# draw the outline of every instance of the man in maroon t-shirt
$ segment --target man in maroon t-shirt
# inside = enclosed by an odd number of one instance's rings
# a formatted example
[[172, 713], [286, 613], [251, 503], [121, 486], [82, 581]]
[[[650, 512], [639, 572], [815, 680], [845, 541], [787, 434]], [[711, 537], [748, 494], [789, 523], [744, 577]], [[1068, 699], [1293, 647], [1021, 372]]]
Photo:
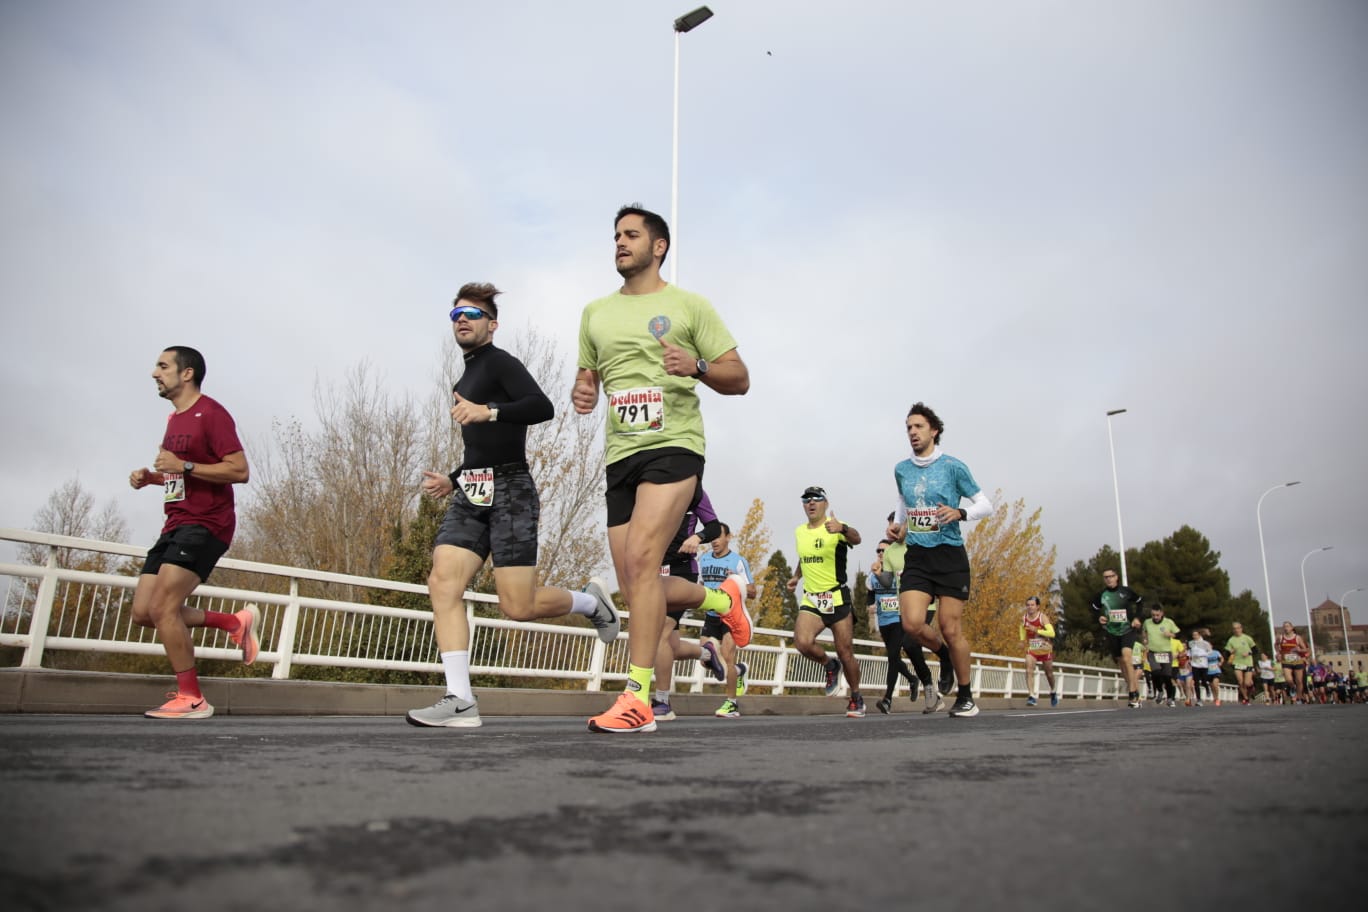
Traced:
[[136, 468], [128, 478], [134, 490], [155, 484], [163, 489], [166, 519], [161, 535], [148, 554], [135, 591], [132, 612], [134, 623], [156, 628], [177, 678], [177, 691], [163, 705], [144, 714], [150, 718], [196, 719], [212, 717], [214, 709], [200, 692], [190, 627], [207, 626], [227, 631], [234, 642], [242, 645], [244, 662], [251, 665], [258, 652], [259, 609], [252, 605], [233, 614], [192, 609], [184, 601], [209, 575], [230, 544], [236, 526], [232, 485], [248, 481], [249, 468], [231, 416], [219, 403], [199, 391], [206, 371], [204, 357], [192, 347], [172, 346], [161, 353], [152, 374], [160, 396], [173, 404], [175, 411], [168, 418], [165, 434], [152, 468]]

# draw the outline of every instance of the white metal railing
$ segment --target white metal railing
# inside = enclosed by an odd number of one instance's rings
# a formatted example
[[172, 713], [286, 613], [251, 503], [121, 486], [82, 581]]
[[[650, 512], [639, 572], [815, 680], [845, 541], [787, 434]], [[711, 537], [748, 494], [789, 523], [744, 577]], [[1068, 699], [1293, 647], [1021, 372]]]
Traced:
[[[260, 662], [273, 664], [272, 678], [289, 679], [295, 665], [440, 673], [442, 669], [432, 633], [432, 612], [300, 595], [300, 583], [335, 584], [373, 593], [396, 592], [427, 596], [427, 586], [225, 558], [217, 566], [282, 579], [287, 590], [279, 593], [201, 584], [189, 601], [194, 608], [231, 612], [252, 601], [261, 607]], [[47, 548], [47, 561], [41, 565], [0, 562], [0, 579], [7, 580], [0, 615], [0, 646], [24, 648], [21, 667], [40, 668], [46, 650], [163, 655], [153, 629], [132, 624], [130, 607], [137, 577], [58, 567], [59, 548], [143, 559], [146, 550], [126, 545], [0, 527], [0, 540]], [[475, 674], [582, 681], [589, 692], [626, 678], [628, 659], [626, 636], [605, 646], [590, 626], [519, 622], [476, 616], [476, 606], [497, 603], [496, 596], [466, 592], [465, 601], [471, 628], [471, 672]], [[822, 688], [823, 669], [794, 650], [790, 631], [756, 627], [755, 636], [772, 640], [773, 646], [756, 642], [742, 651], [751, 687], [769, 687], [776, 694]], [[1055, 663], [1057, 689], [1061, 696], [1094, 699], [1124, 698], [1124, 688], [1117, 669]], [[975, 694], [1011, 696], [1028, 692], [1023, 658], [974, 654], [972, 684]], [[863, 690], [883, 689], [888, 664], [879, 641], [855, 640]], [[241, 655], [224, 632], [200, 627], [192, 631], [197, 657], [232, 660]], [[697, 663], [680, 661], [674, 668], [676, 688], [700, 692], [709, 679]], [[702, 622], [686, 618], [685, 627], [698, 628]]]

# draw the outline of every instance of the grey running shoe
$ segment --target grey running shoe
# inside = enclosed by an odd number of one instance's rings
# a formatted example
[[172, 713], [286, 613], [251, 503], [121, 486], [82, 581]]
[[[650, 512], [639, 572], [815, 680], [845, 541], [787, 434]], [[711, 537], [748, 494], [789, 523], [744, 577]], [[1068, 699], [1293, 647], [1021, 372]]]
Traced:
[[829, 658], [824, 666], [825, 678], [825, 696], [829, 697], [835, 694], [839, 688], [840, 678], [842, 667], [841, 662], [835, 658]]
[[433, 706], [409, 711], [406, 715], [407, 722], [415, 726], [438, 727], [478, 727], [482, 725], [477, 702], [466, 701], [452, 694], [447, 694]]
[[715, 644], [710, 640], [705, 640], [701, 645], [704, 654], [699, 660], [708, 670], [716, 680], [725, 682], [726, 676], [726, 668], [718, 653]]
[[952, 717], [971, 717], [977, 715], [979, 710], [971, 697], [956, 701], [947, 714]]
[[943, 698], [935, 688], [928, 687], [924, 689], [924, 705], [923, 714], [932, 714], [940, 711], [945, 708], [945, 703]]
[[890, 699], [886, 698], [883, 698], [876, 702], [876, 706], [882, 714], [890, 714], [892, 710], [892, 703]]
[[620, 635], [621, 621], [603, 582], [597, 578], [590, 578], [583, 591], [595, 597], [599, 604], [594, 614], [590, 615], [589, 619], [597, 631], [600, 639], [607, 644], [613, 643]]

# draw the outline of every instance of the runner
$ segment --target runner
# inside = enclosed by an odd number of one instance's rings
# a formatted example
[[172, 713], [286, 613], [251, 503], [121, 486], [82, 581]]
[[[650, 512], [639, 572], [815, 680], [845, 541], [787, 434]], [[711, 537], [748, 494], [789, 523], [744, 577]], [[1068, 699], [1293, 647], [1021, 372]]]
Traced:
[[1210, 689], [1208, 679], [1208, 665], [1211, 648], [1210, 643], [1203, 638], [1199, 629], [1195, 628], [1191, 632], [1187, 646], [1192, 672], [1194, 688], [1194, 700], [1197, 707], [1202, 706], [1201, 695], [1203, 687]]
[[1025, 664], [1028, 687], [1027, 707], [1035, 707], [1038, 701], [1038, 685], [1035, 668], [1038, 662], [1042, 667], [1050, 690], [1050, 703], [1052, 707], [1058, 705], [1059, 697], [1056, 690], [1053, 669], [1055, 628], [1041, 612], [1040, 599], [1034, 595], [1026, 599], [1026, 609], [1019, 627], [1019, 639], [1027, 644]]
[[[627, 687], [609, 710], [589, 720], [589, 731], [611, 733], [647, 732], [656, 730], [649, 703], [651, 679], [667, 605], [659, 569], [670, 541], [688, 509], [700, 499], [705, 449], [703, 424], [696, 388], [700, 383], [723, 395], [741, 395], [749, 390], [749, 374], [732, 337], [708, 301], [665, 282], [659, 272], [670, 246], [669, 227], [660, 216], [636, 205], [620, 208], [614, 220], [615, 264], [624, 284], [616, 292], [587, 304], [580, 320], [578, 368], [571, 399], [578, 414], [589, 415], [598, 404], [601, 388], [608, 401], [605, 425], [606, 493], [609, 547], [621, 592], [631, 609]], [[739, 648], [750, 644], [751, 627], [742, 592], [733, 584], [722, 584], [733, 603], [722, 616]]]
[[[916, 701], [919, 682], [902, 658], [904, 652], [915, 662], [921, 655], [921, 646], [915, 642], [908, 644], [902, 626], [898, 605], [897, 579], [892, 571], [884, 569], [882, 562], [890, 541], [884, 538], [876, 547], [876, 557], [870, 568], [866, 583], [869, 596], [870, 625], [877, 629], [884, 643], [887, 660], [886, 691], [876, 705], [882, 714], [892, 713], [892, 701], [900, 675], [908, 680], [911, 700]], [[926, 686], [930, 688], [931, 680], [929, 667], [926, 671]]]
[[246, 484], [250, 470], [232, 418], [222, 405], [199, 391], [207, 370], [201, 352], [183, 345], [162, 350], [152, 373], [159, 395], [174, 405], [152, 467], [132, 470], [128, 481], [135, 490], [151, 485], [161, 486], [166, 519], [160, 536], [147, 555], [134, 592], [131, 620], [140, 626], [155, 627], [178, 683], [163, 705], [144, 713], [145, 717], [163, 719], [205, 719], [215, 712], [199, 687], [190, 627], [209, 627], [226, 631], [232, 641], [242, 647], [244, 664], [253, 664], [259, 651], [259, 610], [253, 605], [232, 614], [190, 608], [184, 601], [207, 578], [232, 542], [236, 521], [233, 484]]
[[[1208, 656], [1208, 672], [1207, 676], [1208, 686], [1211, 693], [1213, 705], [1217, 706], [1221, 705], [1220, 693], [1221, 677], [1224, 661], [1222, 654], [1219, 649], [1213, 646]], [[1203, 628], [1201, 631], [1202, 639], [1209, 641], [1213, 638], [1209, 628]]]
[[[933, 599], [939, 600], [939, 626], [949, 650], [958, 685], [957, 699], [949, 711], [950, 717], [973, 717], [980, 711], [973, 699], [970, 678], [970, 646], [961, 625], [964, 606], [970, 594], [970, 567], [960, 530], [960, 522], [990, 516], [994, 509], [963, 462], [942, 452], [939, 445], [945, 425], [932, 409], [919, 401], [910, 408], [904, 423], [913, 454], [895, 466], [894, 477], [899, 493], [907, 548], [900, 583], [900, 607], [905, 631], [915, 640], [924, 641], [928, 608]], [[971, 501], [966, 510], [959, 507], [962, 498]]]
[[463, 593], [491, 555], [500, 611], [511, 620], [529, 621], [573, 614], [586, 616], [606, 644], [617, 639], [621, 622], [601, 581], [591, 579], [584, 593], [536, 586], [540, 499], [526, 460], [526, 429], [554, 417], [554, 407], [521, 361], [492, 343], [498, 327], [498, 289], [490, 283], [468, 283], [460, 288], [450, 314], [453, 335], [463, 354], [464, 372], [453, 388], [450, 416], [460, 427], [463, 446], [462, 465], [448, 475], [424, 470], [421, 488], [430, 498], [451, 498], [435, 539], [428, 583], [433, 612], [433, 628], [446, 681], [446, 694], [434, 705], [408, 711], [406, 721], [418, 727], [475, 728], [482, 724], [469, 673], [470, 628]]
[[1271, 706], [1276, 702], [1274, 661], [1264, 651], [1258, 651], [1257, 674], [1263, 690], [1266, 704]]
[[[745, 587], [745, 598], [749, 601], [755, 597], [756, 589], [752, 572], [748, 560], [730, 549], [731, 531], [727, 523], [721, 523], [719, 535], [711, 541], [711, 551], [700, 558], [699, 563], [703, 585], [715, 593], [714, 597], [721, 597], [720, 587], [730, 580], [736, 585]], [[720, 616], [710, 611], [705, 617], [704, 625], [700, 635], [715, 651], [720, 647], [722, 663], [725, 669], [724, 693], [728, 696], [713, 715], [724, 718], [737, 718], [741, 715], [738, 697], [743, 693], [742, 663], [737, 661], [738, 648], [732, 635]]]
[[[654, 721], [673, 721], [676, 717], [669, 699], [672, 693], [674, 663], [678, 660], [696, 659], [718, 680], [725, 680], [725, 668], [713, 643], [682, 640], [680, 633], [681, 622], [687, 611], [701, 607], [708, 598], [723, 601], [722, 607], [729, 608], [730, 601], [724, 592], [709, 590], [698, 584], [699, 567], [696, 555], [703, 544], [714, 540], [721, 527], [705, 490], [697, 505], [687, 513], [667, 551], [660, 569], [666, 598], [666, 618], [662, 628], [654, 669], [655, 694], [651, 703]], [[701, 531], [694, 531], [701, 522]]]
[[1253, 639], [1243, 633], [1242, 623], [1236, 622], [1232, 625], [1233, 633], [1227, 641], [1224, 648], [1230, 655], [1230, 660], [1236, 676], [1241, 705], [1249, 705], [1253, 695], [1254, 681], [1254, 653], [1256, 645]]
[[1195, 691], [1189, 656], [1185, 643], [1176, 635], [1171, 638], [1171, 647], [1175, 661], [1174, 669], [1177, 689], [1183, 694], [1185, 706], [1192, 707], [1195, 701]]
[[1297, 633], [1291, 621], [1285, 621], [1282, 625], [1279, 638], [1275, 646], [1282, 669], [1284, 680], [1289, 697], [1297, 703], [1305, 703], [1307, 699], [1305, 672], [1309, 649], [1306, 643]]
[[[865, 704], [860, 689], [860, 669], [853, 652], [853, 607], [847, 583], [846, 564], [848, 546], [861, 544], [861, 537], [858, 531], [828, 514], [829, 503], [824, 488], [810, 485], [800, 497], [808, 520], [795, 529], [798, 558], [795, 574], [785, 583], [790, 591], [796, 591], [800, 579], [804, 587], [794, 628], [794, 649], [824, 667], [825, 674], [825, 694], [831, 697], [838, 689], [842, 668], [850, 688], [846, 717], [857, 718], [865, 716]], [[823, 629], [831, 629], [837, 658], [830, 658], [816, 640]]]
[[1166, 696], [1168, 707], [1175, 707], [1175, 687], [1173, 677], [1173, 667], [1175, 659], [1172, 648], [1172, 639], [1180, 630], [1172, 620], [1165, 617], [1162, 605], [1156, 604], [1150, 607], [1150, 618], [1143, 623], [1142, 634], [1156, 689], [1156, 702]]
[[1128, 686], [1128, 707], [1137, 709], [1140, 704], [1136, 664], [1132, 664], [1134, 650], [1141, 625], [1140, 612], [1141, 596], [1127, 586], [1122, 586], [1114, 569], [1108, 568], [1103, 571], [1104, 589], [1093, 601], [1090, 607], [1105, 632], [1103, 649], [1109, 650], [1116, 660]]
[[1326, 687], [1327, 668], [1318, 660], [1313, 660], [1308, 669], [1310, 680], [1310, 699], [1319, 704], [1324, 704], [1326, 700], [1325, 685]]
[[[927, 609], [926, 619], [918, 638], [908, 638], [904, 627], [904, 643], [909, 646], [905, 651], [911, 660], [914, 673], [924, 694], [923, 714], [932, 714], [945, 709], [944, 695], [954, 689], [954, 670], [949, 649], [940, 635], [938, 626], [934, 622], [939, 603], [933, 600]], [[908, 548], [904, 524], [896, 519], [897, 513], [889, 513], [884, 540], [889, 541], [882, 559], [882, 568], [893, 575], [894, 585], [899, 585]], [[922, 649], [929, 649], [938, 657], [939, 676], [934, 685], [929, 667]]]

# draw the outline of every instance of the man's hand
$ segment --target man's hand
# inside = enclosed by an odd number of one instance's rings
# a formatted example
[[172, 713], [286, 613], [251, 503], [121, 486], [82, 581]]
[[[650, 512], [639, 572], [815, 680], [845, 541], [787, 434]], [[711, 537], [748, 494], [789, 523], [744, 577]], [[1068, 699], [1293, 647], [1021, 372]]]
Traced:
[[443, 498], [451, 494], [453, 490], [453, 485], [450, 478], [446, 475], [429, 471], [424, 471], [421, 486], [424, 493], [433, 498]]
[[475, 403], [465, 399], [458, 393], [453, 393], [455, 402], [450, 411], [452, 419], [463, 426], [475, 423], [481, 423], [490, 421], [491, 411], [486, 405]]
[[149, 477], [151, 473], [146, 467], [133, 470], [130, 474], [129, 481], [132, 488], [136, 490], [153, 483]]
[[693, 377], [697, 372], [697, 358], [693, 356], [680, 347], [666, 341], [662, 336], [659, 340], [663, 350], [663, 363], [667, 373], [673, 376], [686, 377]]
[[166, 449], [160, 448], [152, 467], [154, 471], [164, 474], [183, 474], [185, 461]]
[[697, 534], [693, 534], [684, 540], [679, 547], [680, 552], [686, 554], [697, 554], [701, 545], [701, 542]]
[[591, 371], [581, 371], [575, 381], [572, 391], [572, 404], [578, 414], [585, 415], [592, 413], [597, 404], [599, 397], [599, 387]]

